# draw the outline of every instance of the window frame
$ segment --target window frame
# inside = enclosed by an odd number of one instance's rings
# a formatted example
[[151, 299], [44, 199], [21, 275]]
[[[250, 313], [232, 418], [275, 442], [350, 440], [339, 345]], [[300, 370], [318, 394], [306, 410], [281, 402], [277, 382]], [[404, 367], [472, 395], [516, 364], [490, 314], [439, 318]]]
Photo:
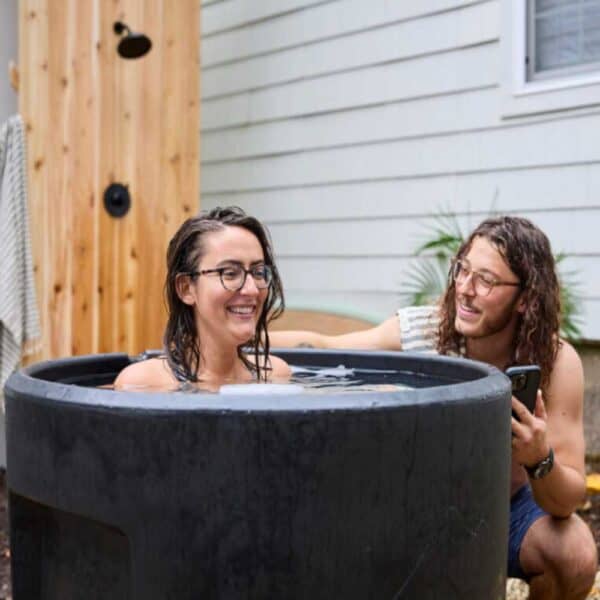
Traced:
[[501, 85], [503, 96], [503, 101], [500, 118], [509, 119], [583, 107], [600, 107], [600, 63], [597, 70], [588, 70], [582, 73], [556, 73], [556, 76], [527, 80], [528, 34], [528, 11], [531, 3], [527, 0], [500, 0], [501, 6], [500, 52], [502, 64]]

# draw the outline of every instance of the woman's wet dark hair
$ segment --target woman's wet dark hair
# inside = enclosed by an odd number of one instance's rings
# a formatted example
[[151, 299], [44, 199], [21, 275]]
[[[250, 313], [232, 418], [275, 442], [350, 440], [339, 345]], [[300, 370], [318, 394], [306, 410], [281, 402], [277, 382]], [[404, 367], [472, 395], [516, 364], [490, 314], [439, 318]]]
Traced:
[[[272, 268], [272, 278], [267, 297], [258, 320], [254, 337], [238, 347], [238, 356], [250, 371], [255, 372], [258, 380], [266, 380], [268, 359], [270, 346], [267, 328], [268, 323], [279, 316], [284, 311], [284, 300], [282, 284], [274, 259], [271, 240], [267, 230], [256, 218], [246, 214], [240, 207], [217, 207], [189, 219], [183, 223], [170, 241], [167, 253], [167, 272], [164, 291], [168, 314], [168, 319], [163, 339], [164, 348], [168, 363], [178, 380], [197, 381], [200, 364], [200, 332], [197, 330], [193, 307], [186, 304], [181, 300], [177, 292], [177, 281], [178, 275], [197, 271], [198, 262], [205, 252], [205, 234], [222, 230], [228, 226], [240, 227], [254, 234], [262, 247], [265, 264]], [[249, 346], [256, 362], [250, 362], [242, 350]]]

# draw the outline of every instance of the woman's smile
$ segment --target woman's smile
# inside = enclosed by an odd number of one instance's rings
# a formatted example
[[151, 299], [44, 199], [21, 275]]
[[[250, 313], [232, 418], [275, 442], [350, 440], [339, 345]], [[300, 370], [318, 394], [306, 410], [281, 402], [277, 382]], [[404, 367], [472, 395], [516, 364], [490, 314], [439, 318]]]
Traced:
[[237, 317], [244, 319], [251, 319], [256, 315], [257, 311], [257, 304], [240, 304], [238, 305], [230, 305], [225, 308], [230, 313], [231, 313]]

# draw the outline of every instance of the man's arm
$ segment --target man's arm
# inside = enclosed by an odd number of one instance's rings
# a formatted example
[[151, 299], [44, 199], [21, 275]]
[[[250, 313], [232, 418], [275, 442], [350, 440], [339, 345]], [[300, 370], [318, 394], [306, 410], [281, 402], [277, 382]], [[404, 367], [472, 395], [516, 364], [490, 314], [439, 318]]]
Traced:
[[541, 479], [529, 478], [536, 501], [545, 511], [557, 517], [567, 517], [581, 504], [585, 496], [585, 446], [583, 428], [583, 371], [580, 359], [574, 349], [564, 341], [558, 352], [547, 393], [546, 402], [538, 395], [535, 412], [532, 416], [524, 406], [513, 398], [513, 407], [521, 417], [521, 424], [513, 419], [513, 455], [522, 465], [531, 466], [548, 456], [551, 447], [554, 452], [554, 465], [550, 473]]
[[401, 350], [400, 330], [397, 316], [393, 316], [375, 327], [366, 330], [353, 332], [346, 334], [332, 336], [310, 331], [275, 331], [269, 332], [269, 338], [272, 347], [303, 347], [349, 349], [392, 350]]

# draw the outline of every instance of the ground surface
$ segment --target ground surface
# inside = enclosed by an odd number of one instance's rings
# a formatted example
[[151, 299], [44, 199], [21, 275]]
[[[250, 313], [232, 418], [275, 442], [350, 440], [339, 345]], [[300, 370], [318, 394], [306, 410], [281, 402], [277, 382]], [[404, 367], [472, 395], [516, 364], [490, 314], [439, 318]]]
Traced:
[[[0, 470], [0, 600], [12, 600], [10, 585], [10, 555], [8, 539], [8, 528], [6, 498], [6, 489], [4, 472]], [[580, 510], [580, 514], [592, 529], [600, 554], [600, 493], [590, 498], [584, 509]], [[508, 580], [506, 600], [519, 600], [527, 598], [527, 586], [516, 580]], [[600, 570], [596, 579], [596, 585], [589, 595], [588, 599], [600, 600]]]

